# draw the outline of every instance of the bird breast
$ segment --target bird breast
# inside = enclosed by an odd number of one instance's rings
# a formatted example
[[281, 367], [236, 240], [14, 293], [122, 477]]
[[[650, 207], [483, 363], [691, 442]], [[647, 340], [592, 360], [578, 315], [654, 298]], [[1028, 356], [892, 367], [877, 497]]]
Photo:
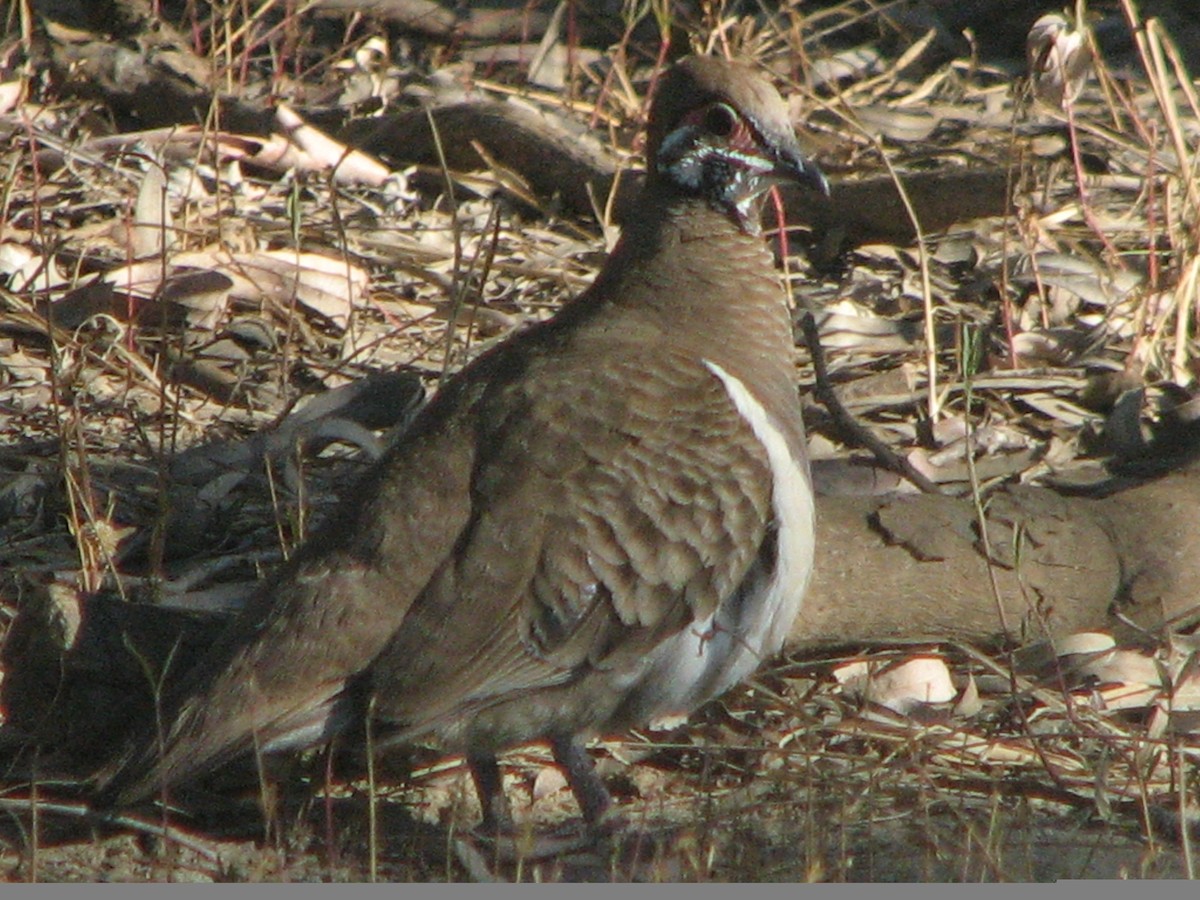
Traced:
[[795, 458], [784, 435], [763, 406], [741, 380], [707, 359], [705, 365], [722, 382], [732, 402], [763, 446], [771, 469], [773, 520], [757, 556], [740, 585], [710, 616], [696, 621], [658, 646], [620, 711], [621, 724], [645, 722], [667, 725], [687, 715], [691, 710], [749, 676], [764, 659], [779, 651], [798, 612], [811, 574], [815, 541], [815, 512], [807, 464]]

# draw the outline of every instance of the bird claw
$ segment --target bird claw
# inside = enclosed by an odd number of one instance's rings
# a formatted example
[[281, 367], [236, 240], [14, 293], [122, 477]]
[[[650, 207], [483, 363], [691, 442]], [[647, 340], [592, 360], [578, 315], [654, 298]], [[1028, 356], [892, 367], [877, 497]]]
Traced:
[[581, 827], [577, 824], [571, 824], [550, 832], [535, 832], [528, 827], [519, 828], [493, 829], [475, 828], [468, 837], [457, 838], [456, 845], [461, 859], [467, 844], [484, 858], [500, 864], [514, 864], [543, 861], [596, 846], [604, 838], [590, 826]]
[[518, 833], [480, 835], [477, 831], [454, 841], [456, 856], [471, 880], [483, 882], [508, 882], [522, 880], [589, 882], [626, 881], [676, 881], [682, 868], [675, 829], [656, 832], [630, 828], [623, 817], [612, 814], [601, 823], [586, 824], [576, 821], [549, 832], [522, 831]]

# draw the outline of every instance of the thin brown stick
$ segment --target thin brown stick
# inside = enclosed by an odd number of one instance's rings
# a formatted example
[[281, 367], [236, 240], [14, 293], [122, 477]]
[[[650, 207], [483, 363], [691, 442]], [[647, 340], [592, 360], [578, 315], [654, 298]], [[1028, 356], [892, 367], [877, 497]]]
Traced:
[[858, 445], [870, 451], [883, 466], [901, 475], [925, 493], [942, 494], [941, 488], [921, 473], [906, 459], [898, 454], [853, 417], [841, 402], [830, 381], [818, 330], [813, 315], [806, 311], [799, 318], [814, 369], [814, 394], [833, 417], [837, 425], [848, 433]]

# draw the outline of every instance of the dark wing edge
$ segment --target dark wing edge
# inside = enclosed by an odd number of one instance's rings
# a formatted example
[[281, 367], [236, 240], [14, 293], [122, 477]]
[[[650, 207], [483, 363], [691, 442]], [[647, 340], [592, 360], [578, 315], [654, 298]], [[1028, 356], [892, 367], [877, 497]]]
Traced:
[[[414, 604], [403, 629], [373, 666], [379, 715], [398, 727], [401, 740], [451, 727], [454, 720], [522, 693], [564, 685], [597, 668], [638, 667], [657, 642], [711, 615], [723, 600], [734, 593], [753, 566], [770, 524], [770, 468], [762, 446], [716, 376], [691, 355], [664, 350], [647, 376], [645, 355], [597, 354], [585, 372], [563, 365], [537, 373], [538, 395], [506, 404], [516, 418], [497, 425], [471, 482], [475, 514], [451, 565]], [[477, 607], [477, 616], [450, 615], [461, 603]]]
[[441, 422], [421, 423], [361, 482], [333, 516], [276, 575], [270, 578], [196, 666], [173, 683], [153, 720], [144, 723], [98, 776], [93, 803], [98, 808], [131, 805], [162, 789], [195, 778], [250, 750], [284, 744], [307, 733], [315, 744], [346, 719], [347, 685], [363, 672], [400, 626], [412, 602], [453, 547], [469, 517], [469, 481], [475, 444], [461, 417], [441, 415]]

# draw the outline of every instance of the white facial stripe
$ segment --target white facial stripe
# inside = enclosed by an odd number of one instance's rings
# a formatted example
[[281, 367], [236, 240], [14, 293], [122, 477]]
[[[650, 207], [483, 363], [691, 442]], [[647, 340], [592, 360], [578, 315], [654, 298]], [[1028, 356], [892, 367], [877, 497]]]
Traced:
[[666, 136], [658, 152], [657, 162], [660, 171], [671, 170], [674, 177], [686, 187], [692, 190], [700, 190], [702, 174], [700, 166], [688, 160], [687, 154], [680, 151], [680, 145], [686, 145], [693, 140], [696, 129], [691, 127], [677, 129]]

